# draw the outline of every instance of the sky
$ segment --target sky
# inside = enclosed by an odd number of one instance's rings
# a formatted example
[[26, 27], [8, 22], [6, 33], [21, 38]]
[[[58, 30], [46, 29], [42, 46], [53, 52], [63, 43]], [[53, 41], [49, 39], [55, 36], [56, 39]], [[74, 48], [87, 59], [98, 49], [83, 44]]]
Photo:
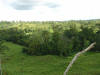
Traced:
[[100, 0], [0, 0], [0, 21], [59, 21], [76, 20], [81, 20], [96, 19], [100, 19]]

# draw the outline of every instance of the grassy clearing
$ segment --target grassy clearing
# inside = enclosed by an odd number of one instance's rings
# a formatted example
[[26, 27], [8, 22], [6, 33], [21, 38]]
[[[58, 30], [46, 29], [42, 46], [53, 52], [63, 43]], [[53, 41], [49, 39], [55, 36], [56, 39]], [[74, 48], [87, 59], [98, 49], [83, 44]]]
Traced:
[[[2, 66], [4, 75], [63, 75], [63, 73], [66, 68], [68, 64], [71, 60], [73, 56], [67, 57], [62, 57], [50, 55], [40, 56], [29, 56], [25, 54], [22, 53], [22, 48], [23, 48], [22, 46], [11, 43], [5, 42], [7, 43], [3, 43], [9, 47], [9, 50], [5, 51], [5, 54], [3, 56]], [[100, 75], [100, 53], [90, 53], [90, 52], [80, 56], [78, 60], [75, 62], [68, 75]]]

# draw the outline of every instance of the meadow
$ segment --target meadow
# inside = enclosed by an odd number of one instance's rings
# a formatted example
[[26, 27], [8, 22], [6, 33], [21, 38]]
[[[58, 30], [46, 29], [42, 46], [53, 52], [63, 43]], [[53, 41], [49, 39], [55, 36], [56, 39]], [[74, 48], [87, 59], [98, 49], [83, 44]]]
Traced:
[[80, 56], [74, 64], [68, 73], [68, 75], [100, 75], [100, 31], [100, 20], [85, 20], [81, 21], [66, 21], [58, 22], [60, 21], [54, 22], [50, 21], [46, 22], [13, 22], [8, 22], [4, 21], [0, 22], [0, 54], [2, 61], [1, 66], [2, 64], [2, 67], [3, 75], [62, 75], [75, 54], [80, 51], [81, 51], [89, 46], [91, 43], [96, 42], [96, 43], [95, 47], [88, 52]]
[[[52, 55], [36, 56], [30, 56], [23, 53], [22, 52], [22, 48], [24, 47], [13, 43], [7, 42], [3, 43], [8, 47], [9, 47], [9, 50], [5, 50], [4, 54], [2, 58], [3, 62], [2, 60], [2, 67], [3, 75], [63, 75], [64, 72], [67, 66], [72, 59], [74, 55], [75, 54], [71, 55], [73, 56], [63, 57]], [[80, 56], [77, 60], [73, 65], [72, 67], [68, 73], [68, 75], [99, 75], [100, 73], [100, 53], [94, 52], [88, 52]]]

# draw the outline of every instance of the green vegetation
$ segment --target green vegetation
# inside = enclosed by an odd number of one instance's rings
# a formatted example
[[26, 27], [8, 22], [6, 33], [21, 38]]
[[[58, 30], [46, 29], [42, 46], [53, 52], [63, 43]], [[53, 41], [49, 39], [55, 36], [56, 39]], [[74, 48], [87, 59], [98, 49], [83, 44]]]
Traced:
[[[83, 49], [93, 42], [97, 42], [97, 44], [95, 48], [92, 50], [96, 51], [100, 51], [100, 39], [99, 41], [100, 35], [100, 23], [99, 23], [95, 21], [69, 21], [67, 22], [11, 22], [1, 22], [0, 35], [0, 39], [12, 42], [25, 46], [25, 48], [23, 48], [23, 52], [28, 54], [31, 55], [53, 55], [64, 56], [68, 56]], [[8, 23], [8, 25], [9, 26], [4, 28], [7, 24]], [[4, 25], [2, 29], [2, 24], [4, 24]]]
[[69, 75], [99, 75], [100, 73], [100, 67], [99, 69], [100, 63], [99, 64], [100, 60], [99, 61], [100, 55], [100, 20], [88, 20], [86, 21], [73, 21], [53, 22], [5, 22], [7, 21], [0, 22], [0, 55], [2, 51], [2, 66], [4, 75], [48, 75], [62, 75], [68, 64], [71, 60], [74, 54], [82, 50], [91, 44], [91, 43], [96, 42], [96, 46], [88, 53], [85, 54], [80, 57], [74, 65], [69, 72]]
[[[23, 53], [22, 54], [22, 49], [23, 47], [19, 45], [17, 45], [13, 43], [5, 42], [7, 43], [3, 43], [9, 48], [9, 50], [5, 50], [4, 55], [2, 61], [3, 75], [34, 75], [32, 74], [37, 75], [63, 75], [63, 73], [66, 68], [68, 64], [71, 60], [73, 56], [65, 57], [56, 56], [52, 55], [38, 56], [30, 56]], [[89, 52], [85, 54], [80, 56], [77, 60], [73, 66], [70, 70], [68, 75], [99, 75], [100, 73], [100, 62], [99, 64], [100, 60], [100, 53]]]

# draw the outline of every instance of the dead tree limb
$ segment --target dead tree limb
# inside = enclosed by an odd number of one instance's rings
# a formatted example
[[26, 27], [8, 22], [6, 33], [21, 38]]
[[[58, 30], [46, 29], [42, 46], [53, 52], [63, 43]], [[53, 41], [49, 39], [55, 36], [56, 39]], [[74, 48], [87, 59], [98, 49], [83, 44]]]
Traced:
[[80, 52], [77, 53], [72, 60], [68, 66], [64, 73], [64, 75], [67, 75], [68, 72], [71, 67], [78, 57], [82, 54], [88, 51], [93, 48], [96, 43], [95, 41], [94, 43], [93, 43], [85, 49]]

